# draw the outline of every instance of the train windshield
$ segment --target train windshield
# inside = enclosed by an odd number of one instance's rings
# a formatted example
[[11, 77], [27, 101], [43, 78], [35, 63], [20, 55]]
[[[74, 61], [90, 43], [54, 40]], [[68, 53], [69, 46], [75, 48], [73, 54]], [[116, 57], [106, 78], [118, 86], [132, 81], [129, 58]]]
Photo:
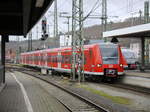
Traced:
[[118, 54], [118, 46], [116, 45], [100, 45], [100, 49], [103, 61], [103, 64], [118, 64], [119, 60], [118, 62], [119, 59]]

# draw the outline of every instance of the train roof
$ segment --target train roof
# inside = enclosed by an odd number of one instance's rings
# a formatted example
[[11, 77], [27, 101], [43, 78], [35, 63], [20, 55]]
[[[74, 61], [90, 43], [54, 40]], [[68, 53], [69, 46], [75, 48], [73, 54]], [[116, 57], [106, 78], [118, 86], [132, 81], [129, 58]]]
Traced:
[[[64, 48], [60, 48], [46, 49], [40, 50], [27, 52], [21, 53], [22, 55], [27, 54], [38, 53], [42, 52], [46, 52], [51, 51], [51, 52], [56, 51], [60, 51], [61, 50], [62, 51], [71, 50], [71, 47], [62, 47]], [[108, 42], [104, 42], [106, 43], [99, 43], [87, 45], [84, 46], [85, 49], [92, 48], [93, 46], [100, 45], [119, 45], [117, 44], [112, 43]]]

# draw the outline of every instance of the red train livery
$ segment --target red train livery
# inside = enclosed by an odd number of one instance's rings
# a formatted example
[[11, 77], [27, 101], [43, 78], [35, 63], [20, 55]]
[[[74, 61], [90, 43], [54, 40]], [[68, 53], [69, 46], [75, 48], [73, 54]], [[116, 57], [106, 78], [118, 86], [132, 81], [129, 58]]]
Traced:
[[[100, 43], [102, 44], [85, 45], [84, 47], [85, 63], [84, 68], [84, 72], [86, 77], [91, 77], [100, 78], [101, 76], [106, 77], [115, 78], [118, 76], [124, 75], [123, 74], [123, 70], [124, 72], [123, 66], [126, 65], [126, 62], [121, 52], [120, 46], [116, 44], [110, 43]], [[23, 53], [21, 53], [21, 56], [20, 63], [25, 65], [34, 66], [42, 68], [44, 68], [58, 72], [67, 73], [71, 73], [71, 58], [72, 52], [70, 47], [66, 48], [58, 48], [42, 50], [35, 51]]]

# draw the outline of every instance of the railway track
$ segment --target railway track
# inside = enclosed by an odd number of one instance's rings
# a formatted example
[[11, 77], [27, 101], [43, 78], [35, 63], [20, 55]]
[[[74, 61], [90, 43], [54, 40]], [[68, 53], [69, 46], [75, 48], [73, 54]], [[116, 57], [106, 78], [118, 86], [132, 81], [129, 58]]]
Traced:
[[[120, 82], [118, 83], [111, 84], [107, 83], [104, 83], [104, 85], [105, 85], [117, 88], [122, 89], [128, 90], [139, 93], [147, 95], [150, 95], [150, 89], [148, 88], [141, 87], [133, 85], [125, 84], [124, 84]], [[21, 67], [17, 68], [13, 67], [13, 69], [18, 70], [19, 69], [24, 71], [25, 70], [34, 72], [38, 72], [36, 70], [26, 69]], [[96, 82], [95, 84], [97, 84]]]
[[[74, 109], [68, 107], [60, 101], [60, 103], [61, 103], [72, 112], [98, 112], [95, 110], [99, 110], [101, 112], [114, 112], [112, 108], [106, 107], [107, 108], [106, 109], [102, 107], [105, 107], [102, 103], [103, 106], [101, 106], [101, 102], [100, 104], [96, 102], [92, 99], [86, 98], [88, 97], [82, 97], [85, 96], [81, 94], [75, 91], [75, 92], [69, 89], [67, 89], [62, 86], [58, 84], [53, 82], [53, 81], [51, 82], [47, 76], [36, 75], [40, 73], [36, 71], [38, 70], [27, 69], [22, 67], [17, 68], [13, 67], [13, 70], [22, 72], [23, 73], [30, 75], [50, 84], [55, 86], [60, 89], [76, 97], [84, 102], [85, 102], [91, 106], [84, 105], [86, 106], [81, 106], [80, 108]], [[137, 86], [138, 87], [129, 85], [121, 84], [117, 84], [119, 83], [113, 84], [105, 83], [101, 84], [103, 83], [100, 84], [104, 85], [117, 88], [132, 91], [130, 92], [135, 92], [135, 94], [150, 95], [150, 89], [145, 88]], [[114, 111], [117, 112], [122, 112], [120, 111]], [[57, 78], [56, 77], [56, 82], [57, 82]], [[59, 78], [58, 78], [59, 81], [61, 79]], [[97, 84], [98, 86], [98, 83], [94, 83]], [[129, 110], [128, 112], [130, 112]]]
[[[105, 85], [117, 88], [128, 90], [139, 93], [147, 95], [150, 95], [150, 89], [148, 88], [141, 87], [133, 85], [125, 84], [124, 84], [120, 82], [118, 83], [111, 84], [107, 83], [104, 83], [104, 85]], [[17, 69], [16, 70], [20, 69], [24, 71], [25, 69], [25, 68], [20, 67], [18, 68], [13, 67], [13, 69]], [[31, 71], [38, 72], [35, 70], [27, 69], [26, 70]], [[92, 83], [93, 83], [93, 82], [92, 81]], [[97, 83], [96, 82], [96, 84], [97, 84]]]
[[128, 90], [139, 93], [147, 95], [150, 95], [150, 89], [137, 86], [125, 84], [119, 83], [117, 84], [106, 84], [106, 85], [117, 88]]
[[[64, 91], [77, 98], [86, 103], [85, 105], [83, 105], [79, 108], [73, 109], [68, 106], [63, 102], [61, 101], [56, 97], [57, 100], [62, 104], [71, 112], [112, 112], [107, 109], [101, 106], [86, 98], [77, 93], [75, 93], [68, 89], [64, 88], [64, 87], [57, 84], [49, 80], [43, 79], [45, 78], [39, 77], [39, 76], [32, 73], [31, 72], [28, 68], [28, 70], [26, 69], [20, 68], [22, 69], [18, 68], [20, 69], [16, 68], [13, 68], [9, 70], [12, 72], [12, 70], [15, 71], [13, 70], [21, 72], [34, 77], [39, 79], [52, 85]], [[89, 105], [86, 105], [87, 103]]]
[[[127, 90], [138, 93], [146, 95], [150, 95], [150, 89], [148, 88], [146, 88], [138, 86], [126, 84], [124, 84], [120, 82], [118, 83], [112, 83], [114, 84], [106, 83], [99, 83], [102, 85], [116, 88], [121, 89]], [[89, 82], [93, 84], [99, 84], [96, 82]]]

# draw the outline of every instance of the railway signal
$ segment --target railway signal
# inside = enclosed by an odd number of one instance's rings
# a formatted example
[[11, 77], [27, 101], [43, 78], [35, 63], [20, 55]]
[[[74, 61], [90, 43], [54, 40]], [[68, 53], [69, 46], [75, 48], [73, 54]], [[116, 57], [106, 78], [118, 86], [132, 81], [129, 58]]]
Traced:
[[41, 40], [43, 40], [43, 41], [47, 39], [48, 38], [47, 29], [47, 21], [46, 17], [44, 17], [41, 24], [42, 26], [42, 34], [43, 32]]

